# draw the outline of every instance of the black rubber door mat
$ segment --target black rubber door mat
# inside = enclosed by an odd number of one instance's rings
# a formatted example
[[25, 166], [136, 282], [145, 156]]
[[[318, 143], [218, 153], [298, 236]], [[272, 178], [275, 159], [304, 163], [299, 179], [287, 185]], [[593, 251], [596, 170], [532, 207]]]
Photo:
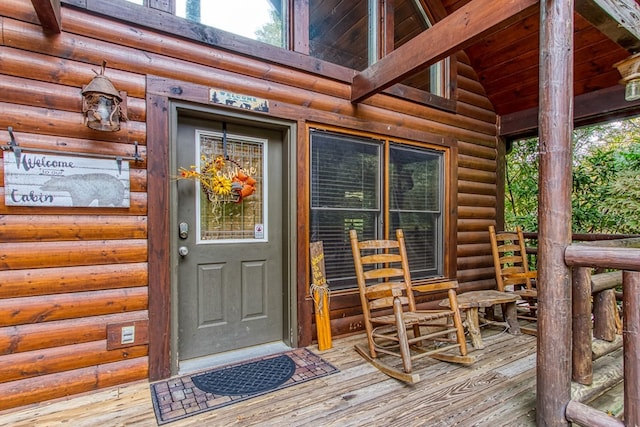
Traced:
[[296, 364], [287, 354], [278, 356], [213, 371], [191, 377], [195, 387], [208, 393], [224, 395], [243, 395], [261, 393], [278, 387], [291, 378], [295, 371]]
[[151, 396], [158, 425], [164, 424], [225, 406], [331, 374], [339, 370], [307, 349], [302, 348], [241, 363], [225, 366], [199, 373], [171, 379], [151, 384]]

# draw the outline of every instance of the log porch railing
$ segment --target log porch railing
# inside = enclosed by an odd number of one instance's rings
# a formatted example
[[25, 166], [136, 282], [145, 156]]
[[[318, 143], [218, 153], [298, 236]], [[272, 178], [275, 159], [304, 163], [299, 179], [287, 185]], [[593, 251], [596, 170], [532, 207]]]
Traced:
[[602, 427], [621, 426], [640, 426], [640, 237], [627, 239], [602, 241], [585, 244], [572, 244], [567, 247], [565, 253], [565, 263], [573, 269], [573, 350], [574, 354], [573, 377], [581, 382], [589, 382], [592, 376], [591, 353], [591, 309], [590, 298], [592, 290], [589, 272], [591, 268], [598, 268], [622, 270], [623, 330], [624, 374], [624, 422], [577, 401], [571, 400], [567, 404], [565, 414], [567, 420], [586, 426]]
[[[577, 401], [569, 401], [566, 407], [565, 416], [568, 421], [591, 427], [619, 427], [640, 426], [640, 237], [635, 235], [591, 234], [572, 234], [573, 243], [565, 250], [565, 262], [572, 270], [572, 381], [589, 386], [593, 380], [592, 336], [602, 338], [597, 332], [598, 324], [601, 320], [597, 318], [596, 305], [591, 304], [591, 296], [597, 302], [597, 293], [604, 294], [603, 288], [611, 286], [610, 277], [598, 283], [590, 271], [595, 268], [596, 272], [608, 270], [622, 270], [622, 292], [610, 291], [623, 301], [624, 402], [624, 422]], [[530, 243], [537, 241], [538, 233], [525, 231], [524, 236], [527, 241], [527, 253], [531, 256], [538, 256], [537, 246]], [[592, 313], [595, 318], [592, 323]], [[616, 298], [610, 294], [606, 296]]]

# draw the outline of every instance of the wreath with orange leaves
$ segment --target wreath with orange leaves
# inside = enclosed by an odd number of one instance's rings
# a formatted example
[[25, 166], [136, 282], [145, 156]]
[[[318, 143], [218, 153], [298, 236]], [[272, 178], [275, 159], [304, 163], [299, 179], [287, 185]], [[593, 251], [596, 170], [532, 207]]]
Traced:
[[246, 198], [252, 195], [255, 191], [256, 180], [252, 177], [236, 162], [230, 159], [226, 159], [220, 155], [214, 158], [209, 158], [203, 155], [201, 158], [201, 167], [198, 169], [194, 164], [188, 169], [181, 167], [179, 171], [178, 179], [189, 179], [199, 181], [201, 187], [207, 196], [208, 200], [213, 203], [226, 202], [240, 203]]

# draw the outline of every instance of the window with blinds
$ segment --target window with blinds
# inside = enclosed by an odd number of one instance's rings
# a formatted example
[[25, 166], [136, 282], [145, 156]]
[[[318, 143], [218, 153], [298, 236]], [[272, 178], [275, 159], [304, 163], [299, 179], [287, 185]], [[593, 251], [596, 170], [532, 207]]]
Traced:
[[[398, 144], [390, 144], [388, 158], [384, 158], [385, 141], [312, 130], [311, 134], [310, 241], [323, 241], [326, 274], [330, 289], [343, 289], [356, 286], [354, 269], [349, 238], [349, 229], [356, 229], [361, 240], [385, 238], [383, 224], [384, 218], [389, 218], [389, 232], [395, 236], [395, 228], [404, 228], [412, 276], [416, 278], [442, 275], [442, 210], [444, 193], [442, 164], [444, 155], [438, 151], [411, 147]], [[388, 185], [388, 200], [383, 199]], [[389, 171], [389, 177], [382, 176], [385, 170]]]
[[405, 236], [405, 245], [407, 250], [412, 279], [424, 278], [442, 275], [443, 269], [442, 255], [443, 251], [443, 220], [442, 216], [444, 195], [443, 178], [443, 156], [440, 152], [391, 144], [389, 152], [389, 230], [403, 229]]

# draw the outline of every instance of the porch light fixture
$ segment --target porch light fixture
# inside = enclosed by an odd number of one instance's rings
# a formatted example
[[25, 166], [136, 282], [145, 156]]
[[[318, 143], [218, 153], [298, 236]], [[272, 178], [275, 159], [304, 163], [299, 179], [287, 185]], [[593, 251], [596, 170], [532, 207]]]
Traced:
[[625, 101], [634, 101], [640, 99], [640, 53], [637, 53], [615, 64], [622, 77], [620, 83], [625, 85]]
[[83, 99], [83, 111], [85, 118], [85, 124], [92, 129], [102, 131], [116, 131], [120, 130], [120, 120], [126, 121], [126, 92], [119, 92], [108, 78], [104, 76], [106, 61], [103, 61], [100, 74], [94, 72], [96, 75], [89, 84], [84, 87], [82, 91]]

